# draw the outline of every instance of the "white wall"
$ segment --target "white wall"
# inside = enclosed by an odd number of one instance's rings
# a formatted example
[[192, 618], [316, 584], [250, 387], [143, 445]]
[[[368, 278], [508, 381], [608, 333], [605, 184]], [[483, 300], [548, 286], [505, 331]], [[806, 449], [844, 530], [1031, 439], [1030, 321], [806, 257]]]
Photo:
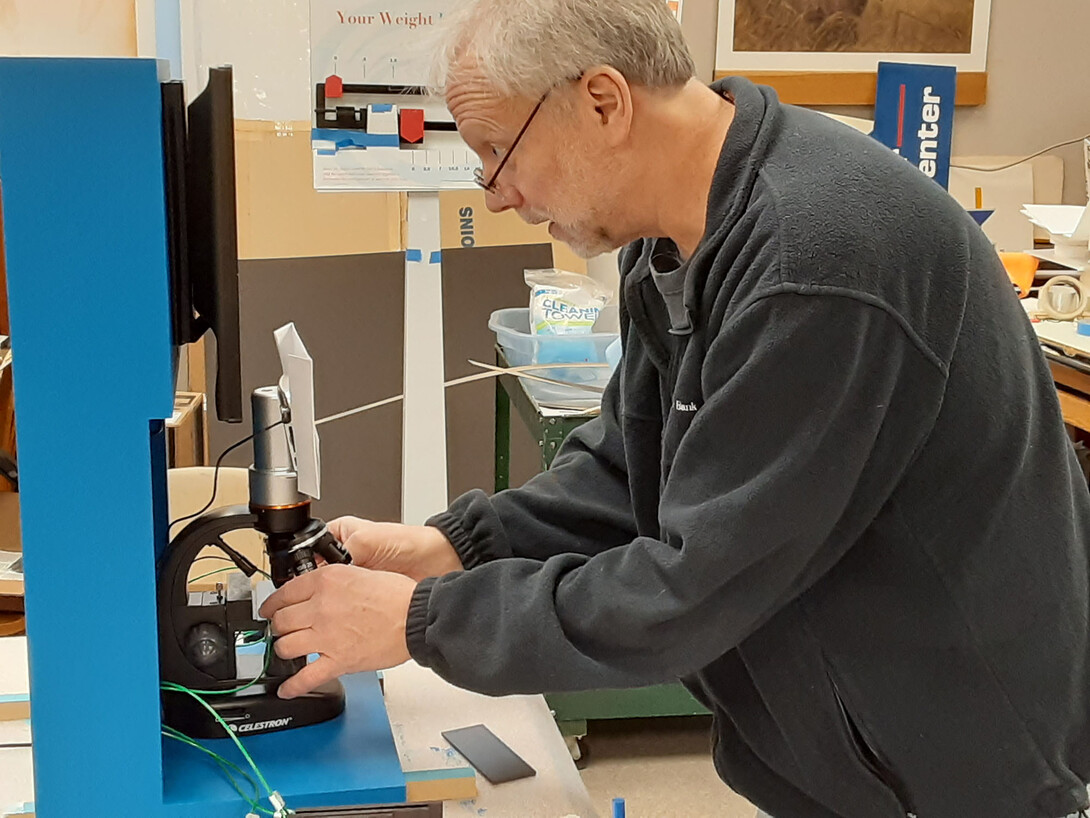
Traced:
[[619, 250], [587, 260], [587, 272], [589, 276], [612, 291], [614, 295], [618, 295], [618, 287], [619, 277], [618, 262]]

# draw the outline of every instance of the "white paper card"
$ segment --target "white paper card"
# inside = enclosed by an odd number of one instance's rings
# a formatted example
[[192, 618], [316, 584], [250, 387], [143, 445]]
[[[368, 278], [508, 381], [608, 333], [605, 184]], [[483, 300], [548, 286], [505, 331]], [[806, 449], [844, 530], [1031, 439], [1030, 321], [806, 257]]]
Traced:
[[1090, 208], [1072, 205], [1043, 205], [1025, 204], [1021, 210], [1032, 222], [1047, 229], [1051, 234], [1069, 238], [1073, 240], [1090, 241]]
[[279, 384], [287, 397], [291, 416], [290, 429], [293, 440], [299, 491], [316, 499], [320, 499], [320, 444], [315, 419], [313, 361], [306, 349], [293, 323], [289, 323], [274, 331], [283, 374]]

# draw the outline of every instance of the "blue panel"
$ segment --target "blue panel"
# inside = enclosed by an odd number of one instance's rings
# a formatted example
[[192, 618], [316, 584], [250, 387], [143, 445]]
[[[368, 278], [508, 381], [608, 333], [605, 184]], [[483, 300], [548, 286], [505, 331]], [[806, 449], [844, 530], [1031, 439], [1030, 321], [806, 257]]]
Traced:
[[[169, 780], [164, 782], [164, 751], [160, 734], [155, 559], [165, 545], [166, 514], [164, 421], [173, 411], [173, 351], [171, 346], [160, 90], [155, 60], [0, 58], [0, 170], [16, 389], [23, 540], [38, 818], [129, 815], [147, 818], [190, 815], [231, 818], [244, 814], [239, 799], [224, 800], [221, 779], [189, 770], [194, 760], [166, 752]], [[374, 676], [352, 680], [347, 714], [328, 725], [248, 740], [277, 787], [315, 805], [343, 804], [345, 790], [374, 801], [403, 801], [405, 785]], [[43, 89], [64, 89], [66, 118], [79, 125], [75, 138], [48, 142], [33, 125], [41, 110]], [[164, 788], [181, 787], [170, 801]]]
[[[340, 718], [318, 725], [243, 739], [243, 743], [272, 788], [282, 794], [291, 808], [404, 802], [405, 785], [377, 678], [373, 673], [344, 677], [347, 698], [346, 711]], [[240, 799], [221, 772], [204, 755], [173, 740], [164, 740], [164, 800], [178, 818], [200, 815], [204, 818], [240, 818]], [[200, 743], [250, 772], [249, 768], [230, 739], [205, 740]]]
[[899, 154], [946, 189], [949, 180], [956, 85], [956, 68], [950, 67], [894, 63], [879, 63], [873, 136]]
[[[149, 816], [161, 810], [157, 652], [149, 421], [171, 416], [173, 396], [159, 83], [155, 60], [0, 59], [0, 167], [15, 373], [37, 805], [38, 818], [69, 818], [115, 804], [115, 813]], [[32, 125], [42, 110], [44, 89], [63, 89], [65, 120], [79, 125], [77, 137], [53, 141]]]

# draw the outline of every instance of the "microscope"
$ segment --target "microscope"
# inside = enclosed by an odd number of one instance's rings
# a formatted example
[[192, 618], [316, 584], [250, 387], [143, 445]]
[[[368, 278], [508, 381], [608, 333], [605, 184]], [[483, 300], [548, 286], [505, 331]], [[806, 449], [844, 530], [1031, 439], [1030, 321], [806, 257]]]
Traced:
[[[329, 531], [324, 522], [311, 515], [311, 498], [299, 491], [289, 400], [280, 387], [256, 388], [251, 395], [254, 461], [249, 470], [249, 504], [207, 511], [183, 527], [171, 541], [158, 570], [159, 641], [162, 679], [200, 694], [235, 734], [253, 735], [314, 724], [334, 718], [344, 711], [345, 695], [341, 682], [335, 679], [304, 696], [288, 701], [277, 698], [277, 687], [307, 664], [305, 658], [284, 661], [273, 652], [269, 622], [258, 618], [257, 609], [271, 590], [318, 566], [317, 557], [327, 563], [351, 563], [351, 557]], [[194, 738], [222, 738], [225, 732], [214, 716], [192, 696], [166, 689], [162, 695], [163, 723]], [[212, 592], [189, 592], [190, 568], [206, 547], [216, 547], [240, 570]], [[224, 540], [226, 533], [251, 529], [263, 536], [272, 574], [254, 589], [250, 581], [259, 568]]]

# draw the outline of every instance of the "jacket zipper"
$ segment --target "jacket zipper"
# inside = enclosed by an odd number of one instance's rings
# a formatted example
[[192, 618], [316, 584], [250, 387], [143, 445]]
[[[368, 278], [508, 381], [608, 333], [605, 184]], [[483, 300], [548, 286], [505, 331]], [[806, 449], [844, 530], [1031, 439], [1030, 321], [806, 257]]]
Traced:
[[903, 782], [882, 759], [865, 738], [846, 706], [835, 681], [827, 672], [830, 685], [850, 741], [860, 762], [880, 781], [891, 791], [907, 818], [916, 818], [916, 814], [912, 806]]

